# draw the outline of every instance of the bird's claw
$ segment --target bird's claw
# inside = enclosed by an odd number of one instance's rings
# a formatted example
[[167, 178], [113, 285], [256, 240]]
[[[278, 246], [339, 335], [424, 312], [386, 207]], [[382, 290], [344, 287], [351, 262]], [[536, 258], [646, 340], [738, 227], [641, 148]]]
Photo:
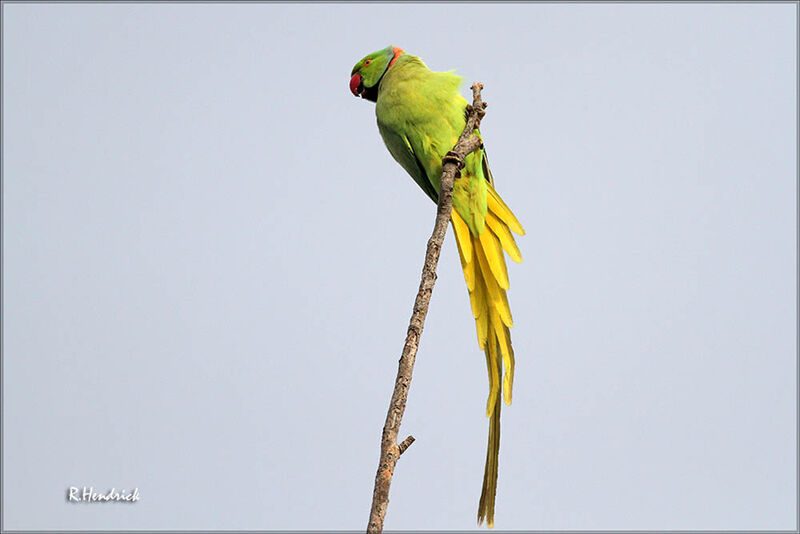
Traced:
[[451, 150], [446, 153], [443, 159], [443, 164], [451, 163], [455, 164], [458, 170], [462, 169], [464, 167], [464, 163], [461, 158], [458, 154]]

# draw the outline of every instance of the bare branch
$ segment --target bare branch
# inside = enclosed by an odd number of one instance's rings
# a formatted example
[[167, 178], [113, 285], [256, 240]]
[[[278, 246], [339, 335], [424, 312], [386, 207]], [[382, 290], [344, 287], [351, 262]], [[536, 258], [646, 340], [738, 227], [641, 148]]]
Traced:
[[427, 246], [425, 260], [420, 283], [400, 360], [394, 388], [382, 435], [380, 460], [375, 480], [373, 499], [367, 531], [371, 534], [381, 534], [389, 500], [389, 491], [394, 470], [400, 456], [415, 439], [410, 435], [402, 444], [397, 445], [397, 437], [406, 405], [415, 360], [436, 277], [436, 268], [451, 214], [453, 185], [463, 167], [466, 156], [482, 146], [482, 141], [474, 134], [485, 114], [486, 103], [481, 100], [482, 83], [477, 82], [472, 85], [473, 103], [467, 107], [467, 123], [454, 148], [443, 159], [443, 164], [435, 225]]
[[402, 455], [415, 440], [414, 436], [409, 435], [399, 446], [399, 455]]

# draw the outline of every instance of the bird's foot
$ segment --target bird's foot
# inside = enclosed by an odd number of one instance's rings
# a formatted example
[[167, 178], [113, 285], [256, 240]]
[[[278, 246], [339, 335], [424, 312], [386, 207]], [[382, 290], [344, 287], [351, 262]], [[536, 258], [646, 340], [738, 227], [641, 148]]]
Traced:
[[464, 163], [461, 157], [455, 152], [451, 150], [446, 153], [443, 159], [443, 164], [450, 163], [456, 164], [457, 170], [464, 168]]

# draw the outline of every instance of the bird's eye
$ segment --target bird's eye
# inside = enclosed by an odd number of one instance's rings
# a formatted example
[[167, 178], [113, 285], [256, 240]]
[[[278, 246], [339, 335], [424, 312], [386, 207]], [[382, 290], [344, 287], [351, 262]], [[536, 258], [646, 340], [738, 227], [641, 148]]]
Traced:
[[364, 61], [364, 65], [367, 66], [372, 62], [370, 61], [372, 60], [368, 59]]

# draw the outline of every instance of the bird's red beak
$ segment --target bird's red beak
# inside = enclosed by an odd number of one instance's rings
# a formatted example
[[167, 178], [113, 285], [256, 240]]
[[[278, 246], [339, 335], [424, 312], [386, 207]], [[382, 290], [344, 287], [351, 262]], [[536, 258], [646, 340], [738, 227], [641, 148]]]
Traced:
[[361, 86], [361, 78], [360, 74], [356, 73], [352, 77], [350, 81], [350, 89], [354, 96], [358, 97], [363, 90], [363, 86]]

